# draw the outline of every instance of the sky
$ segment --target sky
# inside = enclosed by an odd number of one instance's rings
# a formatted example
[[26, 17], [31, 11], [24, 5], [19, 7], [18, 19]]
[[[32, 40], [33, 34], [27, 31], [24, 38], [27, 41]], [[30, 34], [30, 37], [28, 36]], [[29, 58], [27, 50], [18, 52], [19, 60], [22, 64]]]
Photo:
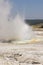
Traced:
[[10, 0], [12, 3], [14, 7], [15, 5], [15, 9], [14, 10], [18, 12], [23, 15], [24, 15], [25, 18], [30, 19], [43, 19], [43, 0]]

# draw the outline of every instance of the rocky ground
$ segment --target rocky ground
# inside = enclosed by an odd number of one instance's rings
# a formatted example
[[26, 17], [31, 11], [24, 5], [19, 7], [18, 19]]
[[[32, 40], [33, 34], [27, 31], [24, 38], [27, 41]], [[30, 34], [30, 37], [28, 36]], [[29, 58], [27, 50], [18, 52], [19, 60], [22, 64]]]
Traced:
[[21, 45], [20, 44], [18, 45], [14, 44], [10, 44], [6, 43], [7, 44], [0, 43], [0, 64], [3, 65], [23, 65], [36, 64], [43, 64], [43, 42], [39, 42], [39, 43], [34, 44], [36, 43], [32, 44], [27, 44], [23, 45], [25, 44]]
[[[33, 40], [30, 42], [29, 40], [28, 43], [27, 42], [18, 42], [19, 44], [17, 44], [17, 42], [14, 42], [14, 41], [10, 43], [2, 43], [2, 42], [0, 42], [0, 65], [36, 65], [37, 64], [37, 65], [43, 65], [43, 36], [42, 36], [43, 32], [40, 32], [40, 31], [34, 31], [35, 35], [36, 35], [36, 39], [37, 41]], [[39, 36], [41, 37], [39, 38]], [[36, 34], [37, 34], [37, 35]], [[38, 40], [37, 39], [38, 39]]]

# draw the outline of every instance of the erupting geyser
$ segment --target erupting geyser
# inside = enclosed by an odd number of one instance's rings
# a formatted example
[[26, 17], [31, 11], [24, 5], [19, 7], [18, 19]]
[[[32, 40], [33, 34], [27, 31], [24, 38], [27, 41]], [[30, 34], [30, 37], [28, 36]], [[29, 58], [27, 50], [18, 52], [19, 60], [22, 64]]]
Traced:
[[23, 41], [24, 40], [28, 40], [32, 38], [33, 38], [33, 32], [31, 27], [26, 24], [22, 17], [18, 14], [15, 16], [16, 17], [12, 19], [12, 15], [10, 19], [9, 18], [9, 17], [11, 13], [12, 6], [9, 2], [9, 0], [0, 0], [0, 40], [19, 40]]
[[14, 23], [14, 33], [16, 38], [20, 40], [29, 40], [29, 39], [33, 38], [33, 32], [31, 27], [26, 24], [22, 17], [18, 14], [17, 15], [13, 21]]

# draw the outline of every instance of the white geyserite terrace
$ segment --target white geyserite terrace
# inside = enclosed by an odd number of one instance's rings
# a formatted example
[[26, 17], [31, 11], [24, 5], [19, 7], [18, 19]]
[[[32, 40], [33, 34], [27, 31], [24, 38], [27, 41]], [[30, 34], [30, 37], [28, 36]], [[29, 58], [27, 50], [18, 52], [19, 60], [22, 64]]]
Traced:
[[19, 43], [19, 45], [13, 44], [3, 43], [5, 44], [1, 43], [0, 44], [0, 53], [1, 51], [0, 56], [0, 63], [2, 63], [2, 65], [5, 63], [9, 65], [13, 65], [18, 64], [16, 65], [23, 64], [27, 64], [25, 65], [32, 64], [43, 64], [43, 42], [39, 42], [41, 43], [28, 44], [24, 44], [20, 45]]
[[[3, 65], [31, 65], [35, 64], [42, 65], [43, 63], [43, 41], [41, 39], [37, 38], [37, 35], [36, 38], [37, 42], [33, 40], [35, 40], [36, 39], [30, 40], [29, 39], [28, 44], [26, 43], [27, 41], [23, 42], [25, 41], [20, 41], [22, 42], [18, 41], [19, 42], [12, 41], [12, 43], [1, 43], [0, 41], [0, 64]], [[35, 33], [36, 35], [38, 34], [36, 33]], [[36, 30], [36, 32], [37, 32], [37, 31]]]

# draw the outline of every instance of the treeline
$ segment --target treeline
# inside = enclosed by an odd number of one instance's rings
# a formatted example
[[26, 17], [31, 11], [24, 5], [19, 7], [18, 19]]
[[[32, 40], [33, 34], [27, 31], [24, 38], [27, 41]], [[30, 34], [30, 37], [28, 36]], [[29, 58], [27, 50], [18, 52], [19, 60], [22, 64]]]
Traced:
[[34, 20], [32, 19], [28, 20], [30, 19], [26, 19], [25, 21], [27, 24], [34, 25], [42, 23], [43, 25], [43, 20], [41, 19], [42, 20], [38, 19]]

